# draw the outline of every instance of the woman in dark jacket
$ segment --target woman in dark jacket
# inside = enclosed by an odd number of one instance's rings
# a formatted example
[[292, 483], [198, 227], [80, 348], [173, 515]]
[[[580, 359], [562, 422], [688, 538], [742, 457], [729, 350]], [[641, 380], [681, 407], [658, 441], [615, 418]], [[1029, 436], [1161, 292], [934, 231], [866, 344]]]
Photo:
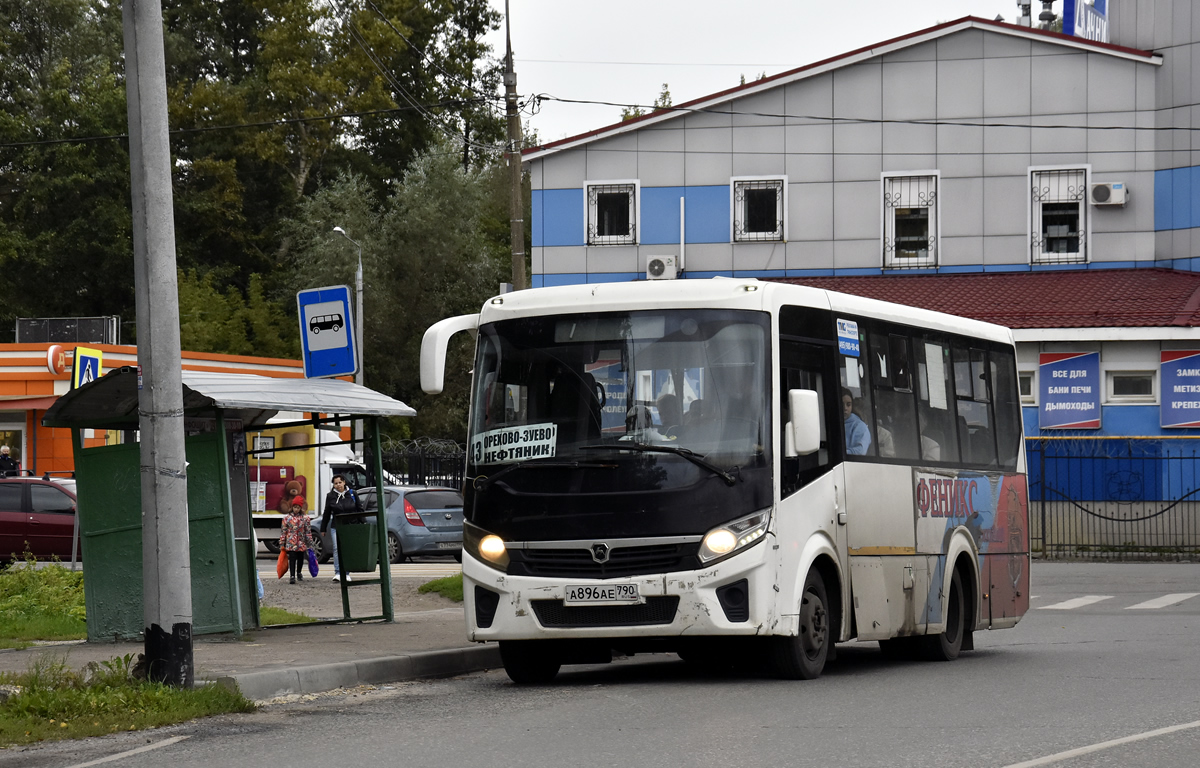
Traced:
[[[334, 574], [333, 581], [339, 581], [342, 577], [338, 554], [337, 537], [338, 516], [363, 512], [363, 506], [353, 489], [349, 488], [343, 475], [337, 474], [332, 478], [333, 488], [326, 496], [324, 510], [319, 530], [323, 533], [328, 529], [331, 533], [331, 542], [333, 549]], [[344, 576], [347, 582], [351, 580], [348, 571]]]

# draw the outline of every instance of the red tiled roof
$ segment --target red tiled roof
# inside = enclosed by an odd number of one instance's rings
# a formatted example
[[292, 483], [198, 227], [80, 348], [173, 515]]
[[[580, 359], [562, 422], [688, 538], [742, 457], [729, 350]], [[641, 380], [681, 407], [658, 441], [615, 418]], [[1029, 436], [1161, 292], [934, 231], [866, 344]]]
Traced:
[[1119, 327], [1200, 327], [1200, 274], [1160, 268], [1127, 269], [1007, 273], [780, 278], [773, 281], [804, 285], [948, 313], [1019, 329]]

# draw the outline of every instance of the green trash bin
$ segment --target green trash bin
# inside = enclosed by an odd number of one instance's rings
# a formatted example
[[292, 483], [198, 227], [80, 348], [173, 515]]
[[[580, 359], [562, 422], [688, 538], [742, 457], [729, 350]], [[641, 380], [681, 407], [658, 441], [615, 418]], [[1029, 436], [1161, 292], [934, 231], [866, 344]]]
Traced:
[[375, 570], [379, 559], [377, 529], [374, 518], [370, 517], [361, 524], [340, 523], [337, 528], [337, 535], [339, 562], [341, 569], [346, 572], [371, 572]]

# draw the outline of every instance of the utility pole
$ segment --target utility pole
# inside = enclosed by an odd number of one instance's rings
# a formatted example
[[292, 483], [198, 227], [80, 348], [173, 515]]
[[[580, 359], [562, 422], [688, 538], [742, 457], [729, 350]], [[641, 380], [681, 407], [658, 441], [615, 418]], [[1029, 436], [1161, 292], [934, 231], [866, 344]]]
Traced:
[[159, 0], [123, 0], [123, 12], [132, 197], [132, 229], [134, 249], [138, 359], [144, 384], [139, 384], [140, 474], [142, 517], [144, 613], [144, 658], [148, 679], [190, 689], [194, 678], [192, 631], [193, 626], [179, 320], [162, 13]]
[[504, 80], [506, 91], [507, 136], [508, 148], [507, 154], [510, 173], [510, 222], [512, 257], [512, 281], [514, 291], [528, 288], [525, 266], [521, 149], [521, 126], [518, 108], [517, 82], [513, 64], [509, 18], [509, 2], [505, 1], [506, 32], [506, 54]]

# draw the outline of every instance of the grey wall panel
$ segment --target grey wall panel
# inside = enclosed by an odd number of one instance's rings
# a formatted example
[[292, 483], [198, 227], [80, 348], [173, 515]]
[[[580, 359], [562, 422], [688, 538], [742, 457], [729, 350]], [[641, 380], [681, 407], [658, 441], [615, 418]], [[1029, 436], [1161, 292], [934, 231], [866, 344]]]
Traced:
[[1085, 52], [1055, 55], [1030, 58], [1032, 66], [1031, 75], [1032, 90], [1030, 103], [1033, 114], [1053, 115], [1083, 113], [1087, 111], [1087, 90], [1088, 56]]
[[745, 270], [782, 270], [786, 268], [786, 245], [780, 241], [773, 243], [741, 243], [733, 246], [735, 269], [740, 271]]
[[1088, 158], [1092, 166], [1093, 175], [1098, 181], [1100, 176], [1109, 177], [1120, 180], [1116, 177], [1122, 177], [1130, 175], [1135, 167], [1136, 155], [1132, 152], [1120, 152], [1116, 151], [1102, 152], [1093, 152], [1088, 153]]
[[871, 154], [865, 153], [863, 154], [841, 154], [833, 156], [834, 182], [858, 182], [865, 181], [878, 183], [882, 169], [882, 156], [877, 153]]
[[566, 246], [562, 247], [545, 247], [541, 249], [543, 253], [543, 264], [540, 272], [546, 274], [561, 274], [582, 273], [587, 271], [587, 261], [586, 257], [587, 247], [583, 246]]
[[985, 129], [977, 126], [951, 125], [939, 125], [936, 132], [938, 153], [944, 155], [950, 154], [959, 155], [967, 153], [980, 153], [987, 149], [984, 143]]
[[835, 123], [834, 128], [833, 151], [838, 154], [846, 153], [855, 154], [861, 154], [865, 153], [878, 154], [882, 148], [882, 126], [878, 123]]
[[938, 261], [939, 266], [981, 266], [984, 262], [984, 237], [976, 235], [974, 236], [948, 237], [943, 234]]
[[808, 122], [803, 117], [827, 118], [833, 115], [833, 76], [829, 72], [784, 86], [786, 113], [791, 116], [786, 122], [790, 124]]
[[881, 180], [877, 177], [874, 181], [837, 183], [834, 187], [834, 241], [862, 239], [871, 239], [878, 245], [881, 234], [882, 196]]
[[1002, 35], [985, 35], [983, 43], [983, 58], [1007, 58], [1024, 59], [1030, 55], [1031, 43], [1028, 39], [1015, 38]]
[[1087, 59], [1087, 110], [1093, 113], [1102, 112], [1127, 112], [1136, 108], [1136, 95], [1137, 71], [1140, 66], [1147, 66], [1101, 54], [1090, 54]]
[[660, 151], [667, 152], [682, 152], [685, 148], [685, 132], [682, 121], [675, 120], [668, 124], [674, 126], [670, 128], [646, 128], [637, 132], [638, 147], [639, 151], [646, 152]]
[[731, 244], [707, 243], [687, 246], [685, 255], [686, 265], [687, 272], [720, 271], [728, 272], [733, 270], [733, 249]]
[[[1133, 231], [1137, 217], [1138, 201], [1132, 200], [1124, 206], [1102, 206], [1088, 205], [1090, 223], [1091, 229], [1094, 235], [1108, 234]], [[1111, 178], [1109, 180], [1120, 180]]]
[[983, 261], [985, 266], [1000, 265], [1027, 264], [1029, 260], [1028, 239], [1025, 235], [990, 235], [984, 237], [984, 257]]
[[982, 234], [988, 237], [1014, 235], [1024, 238], [1028, 219], [1028, 201], [1030, 194], [1028, 176], [990, 177], [983, 179], [983, 209]]
[[1156, 107], [1156, 79], [1161, 67], [1150, 65], [1146, 65], [1135, 68], [1136, 92], [1136, 102], [1135, 107], [1140, 111], [1153, 111]]
[[919, 154], [913, 153], [893, 154], [889, 153], [882, 156], [882, 164], [881, 171], [887, 173], [921, 171], [936, 169], [938, 165], [938, 156], [934, 154]]
[[1134, 128], [1137, 116], [1136, 112], [1098, 112], [1094, 110], [1086, 116], [1089, 129], [1087, 139], [1087, 150], [1093, 153], [1116, 152], [1132, 152], [1136, 145], [1136, 132]]
[[1155, 233], [1152, 231], [1131, 232], [1133, 259], [1140, 262], [1153, 262], [1155, 258]]
[[833, 185], [828, 183], [790, 183], [788, 193], [788, 232], [790, 241], [805, 240], [830, 240], [833, 236]]
[[1191, 36], [1192, 26], [1192, 17], [1195, 12], [1192, 2], [1176, 0], [1172, 5], [1173, 15], [1171, 27], [1172, 35], [1171, 44], [1177, 46], [1188, 44], [1197, 39]]
[[1157, 167], [1155, 163], [1155, 146], [1157, 133], [1153, 129], [1157, 122], [1157, 113], [1144, 111], [1138, 113], [1135, 117], [1136, 125], [1140, 128], [1145, 128], [1150, 130], [1140, 130], [1135, 134], [1136, 170], [1140, 171], [1155, 170]]
[[984, 180], [980, 178], [966, 179], [942, 180], [939, 192], [940, 231], [943, 237], [962, 237], [980, 235], [983, 231], [984, 199]]
[[984, 61], [980, 59], [968, 60], [940, 61], [937, 66], [936, 107], [936, 115], [939, 120], [962, 118], [976, 119], [983, 115], [984, 73]]
[[792, 147], [786, 157], [786, 170], [789, 181], [824, 182], [833, 181], [833, 155], [806, 149], [797, 149]]
[[545, 272], [545, 264], [544, 255], [545, 247], [530, 247], [531, 274], [541, 274]]
[[1148, 171], [1137, 171], [1131, 174], [1124, 174], [1124, 179], [1132, 191], [1133, 196], [1127, 207], [1132, 209], [1134, 217], [1129, 229], [1140, 232], [1154, 232], [1154, 172]]
[[638, 177], [638, 155], [636, 151], [612, 151], [594, 148], [589, 148], [586, 154], [586, 179], [591, 180], [616, 179], [634, 179]]
[[[943, 179], [951, 179], [969, 177], [979, 177], [983, 175], [984, 163], [983, 155], [977, 152], [958, 154], [939, 154], [936, 167], [940, 170]], [[971, 129], [977, 130], [982, 134], [982, 129]]]
[[783, 175], [786, 169], [785, 155], [781, 153], [759, 152], [737, 152], [732, 155], [732, 175], [736, 176], [759, 175], [768, 175], [772, 176]]
[[882, 117], [892, 120], [906, 120], [927, 119], [936, 113], [938, 84], [937, 79], [938, 66], [936, 62], [904, 62], [890, 63], [882, 68]]
[[966, 30], [941, 38], [937, 40], [937, 56], [940, 61], [955, 59], [978, 59], [984, 55], [984, 32], [980, 30]]
[[687, 186], [728, 185], [732, 173], [732, 155], [727, 152], [721, 153], [712, 153], [690, 152], [685, 156], [685, 178]]
[[786, 268], [790, 270], [825, 270], [834, 268], [833, 244], [832, 240], [821, 240], [819, 241], [791, 241], [787, 245]]
[[726, 105], [716, 105], [702, 112], [692, 112], [683, 117], [683, 127], [687, 129], [719, 128], [732, 126], [732, 117], [729, 111], [730, 107]]
[[1144, 50], [1152, 50], [1155, 45], [1156, 10], [1154, 2], [1143, 2], [1135, 2], [1137, 13], [1135, 39], [1133, 47]]
[[1164, 260], [1173, 258], [1171, 251], [1174, 242], [1173, 231], [1159, 231], [1155, 233], [1155, 252], [1157, 260]]
[[786, 110], [786, 100], [784, 91], [778, 87], [763, 92], [735, 100], [732, 105], [732, 125], [736, 127], [743, 126], [776, 126], [781, 124]]
[[643, 186], [683, 186], [685, 182], [685, 155], [681, 152], [671, 152], [641, 151], [638, 156], [637, 178], [641, 180]]
[[1137, 261], [1137, 239], [1135, 233], [1125, 232], [1116, 232], [1108, 233], [1093, 234], [1092, 243], [1092, 249], [1089, 255], [1089, 261], [1093, 263]]
[[933, 61], [937, 60], [937, 49], [936, 40], [918, 45], [914, 45], [891, 52], [881, 57], [882, 62], [886, 65], [896, 62]]
[[1195, 241], [1193, 234], [1196, 230], [1190, 229], [1172, 230], [1171, 247], [1170, 253], [1172, 258], [1179, 259], [1194, 258], [1196, 255], [1192, 248]]
[[722, 152], [726, 153], [732, 150], [732, 136], [733, 130], [730, 126], [718, 127], [687, 128], [685, 132], [685, 147], [687, 152]]
[[1020, 115], [1028, 116], [1031, 104], [1030, 85], [1032, 66], [1031, 59], [1027, 58], [1006, 58], [988, 59], [984, 61], [984, 86], [983, 91], [984, 113], [985, 117], [1004, 118]]
[[984, 151], [989, 154], [1008, 155], [1027, 153], [1031, 150], [1032, 142], [1032, 129], [1015, 125], [1019, 123], [1027, 122], [1028, 118], [1006, 120], [1008, 125], [1000, 127], [989, 126], [984, 129]]
[[[1086, 129], [1088, 118], [1086, 112], [1077, 114], [1061, 114], [1042, 116], [1035, 119], [1035, 126], [1032, 130], [1030, 153], [1079, 153], [1086, 152], [1088, 135]], [[1037, 128], [1037, 123], [1054, 127]], [[1064, 126], [1079, 126], [1078, 129]]]
[[644, 259], [639, 258], [638, 246], [596, 246], [586, 248], [586, 272], [590, 274], [609, 272], [644, 272], [645, 268]]
[[546, 159], [544, 169], [543, 189], [581, 188], [586, 178], [586, 152], [582, 149], [571, 149], [552, 155]]
[[777, 120], [777, 126], [754, 126], [734, 128], [732, 134], [732, 148], [734, 152], [765, 153], [783, 153], [785, 149], [785, 129], [781, 120]]
[[1171, 69], [1172, 89], [1172, 105], [1186, 105], [1192, 103], [1192, 46], [1180, 46], [1169, 51], [1169, 65]]
[[853, 65], [833, 72], [834, 87], [833, 91], [834, 103], [834, 114], [841, 118], [878, 119], [882, 118], [881, 107], [881, 64], [876, 60]]
[[[932, 155], [940, 151], [937, 142], [938, 134], [936, 126], [910, 123], [886, 123], [881, 126], [882, 132], [882, 150], [885, 155]], [[927, 164], [918, 167], [929, 167]]]
[[1054, 166], [1076, 166], [1081, 167], [1087, 164], [1088, 160], [1087, 154], [1082, 152], [1068, 153], [1057, 153], [1048, 152], [1044, 153], [1031, 153], [1029, 161], [1030, 165], [1039, 167]]
[[839, 239], [834, 242], [834, 261], [836, 269], [861, 269], [868, 268], [879, 269], [882, 265], [882, 257], [880, 240], [877, 234], [875, 238], [861, 240]]
[[984, 174], [985, 178], [1001, 178], [1015, 176], [1025, 178], [1030, 163], [1030, 154], [1014, 153], [994, 153], [983, 156]]
[[542, 189], [544, 184], [543, 179], [544, 160], [538, 160], [525, 164], [530, 175], [531, 189]]

